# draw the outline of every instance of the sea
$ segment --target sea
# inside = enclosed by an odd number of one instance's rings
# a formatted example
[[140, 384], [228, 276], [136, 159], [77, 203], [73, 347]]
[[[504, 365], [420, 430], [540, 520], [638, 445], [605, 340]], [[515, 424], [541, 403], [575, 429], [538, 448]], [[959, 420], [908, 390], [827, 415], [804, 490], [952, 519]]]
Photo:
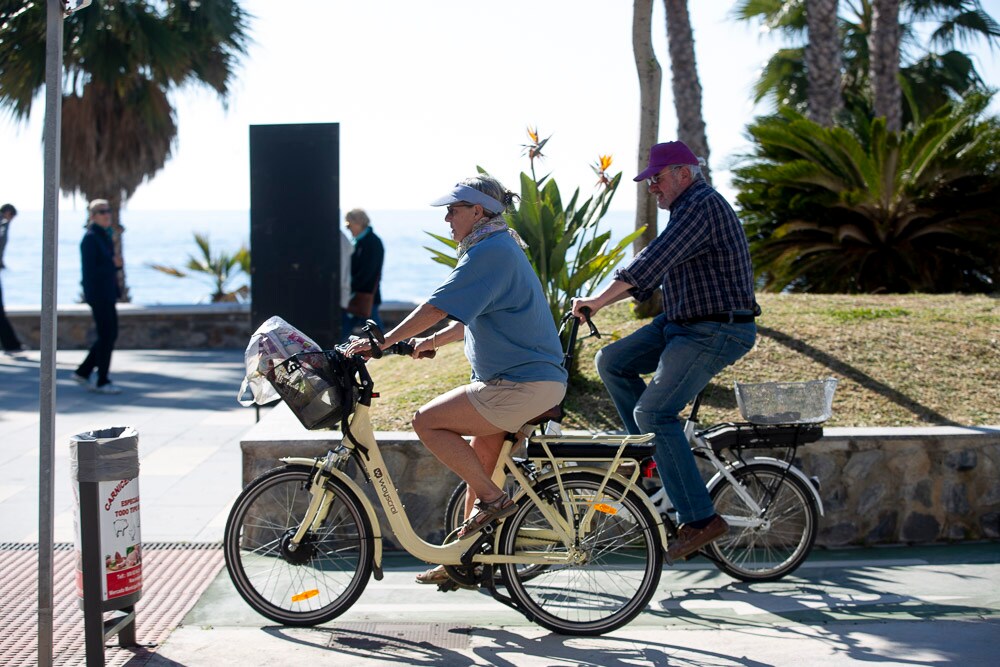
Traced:
[[[193, 235], [197, 233], [207, 235], [214, 252], [234, 252], [250, 238], [250, 211], [132, 211], [125, 209], [120, 216], [126, 232], [122, 235], [127, 281], [133, 303], [141, 305], [185, 305], [209, 302], [214, 283], [206, 277], [174, 277], [150, 268], [154, 264], [183, 268], [190, 256], [201, 256]], [[447, 237], [450, 233], [442, 209], [421, 211], [368, 211], [374, 231], [384, 242], [386, 253], [381, 292], [384, 301], [422, 302], [448, 276], [449, 268], [432, 260], [427, 247], [447, 251], [446, 247], [430, 236], [428, 232]], [[37, 308], [41, 305], [42, 249], [42, 211], [20, 211], [10, 225], [8, 242], [4, 257], [6, 268], [0, 271], [5, 308]], [[57, 304], [64, 305], [82, 302], [79, 243], [84, 231], [85, 211], [61, 211], [59, 220]], [[627, 235], [634, 226], [634, 213], [630, 211], [609, 211], [601, 222], [602, 230], [611, 229], [613, 243]], [[232, 289], [249, 283], [249, 277], [240, 275], [233, 281]]]

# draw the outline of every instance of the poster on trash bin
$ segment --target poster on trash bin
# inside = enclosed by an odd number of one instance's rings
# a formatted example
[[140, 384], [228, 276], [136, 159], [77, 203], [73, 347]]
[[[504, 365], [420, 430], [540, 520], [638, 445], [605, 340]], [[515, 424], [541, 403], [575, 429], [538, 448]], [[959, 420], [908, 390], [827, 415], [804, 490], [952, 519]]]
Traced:
[[[103, 600], [107, 601], [141, 591], [142, 585], [142, 563], [140, 524], [140, 507], [138, 478], [128, 480], [98, 482], [100, 541], [104, 567], [102, 580]], [[78, 593], [82, 597], [82, 573], [78, 572]]]

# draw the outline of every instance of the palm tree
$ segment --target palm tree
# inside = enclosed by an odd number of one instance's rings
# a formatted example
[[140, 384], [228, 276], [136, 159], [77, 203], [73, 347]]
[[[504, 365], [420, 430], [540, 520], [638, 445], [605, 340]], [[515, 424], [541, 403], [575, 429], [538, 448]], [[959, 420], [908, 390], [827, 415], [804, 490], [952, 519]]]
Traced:
[[[970, 57], [955, 49], [958, 44], [984, 39], [991, 44], [1000, 44], [1000, 26], [983, 8], [980, 0], [899, 0], [900, 16], [900, 80], [905, 103], [902, 109], [903, 124], [928, 116], [949, 100], [959, 99], [970, 89], [984, 89], [985, 85]], [[799, 46], [807, 37], [806, 0], [741, 0], [733, 12], [738, 19], [759, 22], [764, 30], [780, 35], [791, 44], [779, 49], [764, 67], [754, 88], [755, 102], [769, 97], [777, 106], [788, 105], [803, 113], [808, 113], [808, 89], [804, 47]], [[873, 0], [853, 0], [840, 6], [846, 10], [839, 18], [843, 60], [842, 87], [846, 106], [856, 115], [864, 117], [873, 114], [869, 73], [869, 39], [873, 24]], [[928, 40], [917, 33], [915, 27], [923, 23], [937, 24]]]
[[195, 233], [194, 237], [200, 251], [200, 257], [190, 255], [185, 267], [189, 271], [153, 263], [150, 267], [165, 274], [181, 278], [194, 277], [207, 277], [215, 287], [211, 297], [212, 303], [245, 300], [249, 294], [249, 287], [245, 284], [235, 289], [231, 289], [231, 282], [241, 273], [249, 277], [250, 255], [249, 249], [244, 245], [234, 254], [223, 252], [213, 254], [208, 235]]
[[902, 95], [899, 81], [900, 45], [899, 0], [873, 0], [872, 9], [872, 27], [868, 39], [868, 49], [870, 61], [870, 77], [874, 111], [876, 116], [886, 117], [886, 127], [889, 131], [896, 132], [902, 127]]
[[[65, 43], [64, 67], [66, 80], [62, 116], [61, 187], [66, 193], [81, 192], [86, 199], [106, 198], [111, 204], [117, 255], [122, 255], [120, 207], [143, 182], [153, 177], [169, 158], [178, 132], [169, 94], [190, 82], [211, 87], [225, 102], [238, 60], [246, 53], [248, 16], [234, 0], [193, 1], [103, 0], [64, 21]], [[30, 115], [33, 100], [44, 83], [46, 4], [24, 0], [0, 0], [0, 105], [24, 122]], [[122, 271], [120, 277], [123, 296], [129, 294]]]
[[[650, 150], [657, 140], [660, 110], [661, 77], [662, 71], [653, 50], [651, 35], [652, 0], [635, 0], [633, 11], [633, 50], [639, 80], [640, 98], [640, 122], [637, 173], [645, 169]], [[657, 208], [655, 199], [649, 195], [645, 183], [638, 183], [637, 189], [635, 229], [644, 229], [643, 234], [634, 241], [633, 253], [637, 254], [657, 236]]]
[[991, 96], [976, 93], [960, 103], [950, 104], [924, 121], [898, 133], [887, 130], [884, 116], [851, 127], [824, 128], [787, 107], [775, 116], [759, 119], [748, 129], [757, 143], [755, 153], [734, 171], [739, 204], [750, 242], [760, 287], [773, 291], [858, 292], [995, 292], [1000, 281], [1000, 213], [995, 204], [1000, 198], [1000, 119], [983, 116]]
[[702, 110], [702, 92], [695, 58], [693, 33], [688, 12], [687, 0], [664, 0], [666, 15], [668, 46], [671, 64], [673, 98], [678, 122], [678, 138], [690, 147], [695, 154], [704, 158], [703, 174], [707, 182], [711, 183], [710, 171], [708, 166], [709, 150]]
[[841, 91], [841, 48], [837, 18], [838, 0], [808, 0], [806, 6], [806, 14], [808, 29], [808, 43], [805, 50], [808, 81], [808, 112], [811, 119], [821, 125], [830, 127], [843, 106]]

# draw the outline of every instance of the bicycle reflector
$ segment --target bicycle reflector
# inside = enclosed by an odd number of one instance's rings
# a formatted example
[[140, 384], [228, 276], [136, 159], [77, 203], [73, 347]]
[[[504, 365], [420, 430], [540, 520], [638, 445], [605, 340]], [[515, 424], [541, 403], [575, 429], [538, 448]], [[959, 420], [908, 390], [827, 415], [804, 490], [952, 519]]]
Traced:
[[608, 504], [604, 503], [597, 503], [593, 506], [595, 510], [602, 513], [611, 515], [615, 515], [618, 513], [618, 509]]
[[300, 602], [319, 595], [319, 591], [317, 589], [313, 589], [292, 596], [291, 601], [294, 602]]

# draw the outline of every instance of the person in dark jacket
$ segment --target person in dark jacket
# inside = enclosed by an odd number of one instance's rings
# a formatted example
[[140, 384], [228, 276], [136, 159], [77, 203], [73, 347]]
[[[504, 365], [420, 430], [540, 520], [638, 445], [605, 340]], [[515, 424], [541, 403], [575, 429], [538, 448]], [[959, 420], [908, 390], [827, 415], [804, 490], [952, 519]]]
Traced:
[[2, 284], [0, 284], [0, 345], [5, 353], [12, 354], [20, 353], [23, 349], [22, 345], [18, 337], [6, 315], [3, 302]]
[[[2, 290], [2, 285], [0, 285], [0, 345], [6, 353], [17, 353], [23, 350], [21, 343], [7, 317], [4, 308]], [[10, 204], [4, 204], [0, 209], [0, 269], [4, 268], [3, 259], [3, 254], [6, 244], [7, 234], [10, 222], [17, 213], [16, 208]]]
[[383, 329], [383, 325], [379, 313], [379, 306], [381, 302], [380, 285], [384, 259], [384, 248], [381, 241], [371, 228], [369, 218], [363, 209], [353, 209], [345, 215], [345, 226], [351, 233], [354, 246], [351, 262], [351, 298], [342, 315], [342, 339], [346, 340], [356, 326], [368, 319], [372, 319]]
[[5, 268], [3, 259], [9, 233], [9, 228], [12, 220], [18, 214], [16, 209], [11, 203], [5, 203], [0, 208], [0, 269]]
[[[108, 201], [103, 199], [95, 199], [88, 205], [89, 217], [87, 229], [81, 242], [82, 285], [85, 299], [92, 311], [97, 333], [97, 339], [84, 360], [72, 375], [73, 380], [97, 393], [106, 394], [119, 394], [122, 390], [112, 383], [108, 376], [113, 348], [118, 334], [118, 323], [116, 303], [120, 295], [116, 273], [122, 265], [121, 259], [115, 255], [111, 227], [112, 222], [111, 211]], [[96, 384], [90, 384], [90, 377], [96, 368], [97, 372]]]

